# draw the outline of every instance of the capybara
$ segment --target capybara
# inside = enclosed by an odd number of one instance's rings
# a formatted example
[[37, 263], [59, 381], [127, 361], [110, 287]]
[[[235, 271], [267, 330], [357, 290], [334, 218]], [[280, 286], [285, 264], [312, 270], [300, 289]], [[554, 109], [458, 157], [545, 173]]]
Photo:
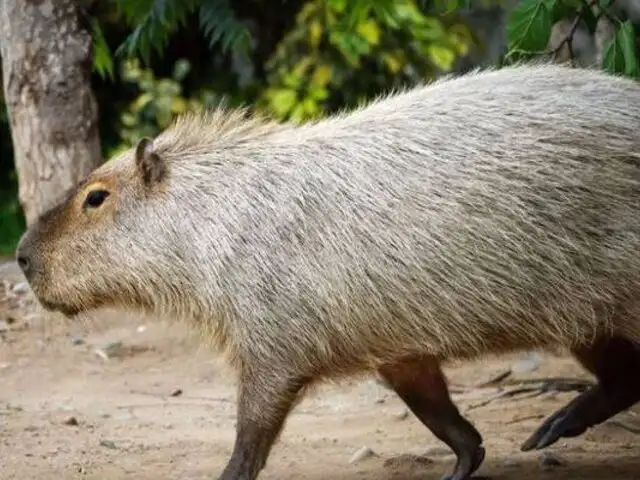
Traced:
[[460, 413], [449, 397], [440, 362], [525, 349], [566, 348], [597, 377], [598, 383], [544, 423], [523, 448], [541, 448], [564, 436], [576, 435], [640, 400], [640, 349], [640, 87], [635, 81], [598, 71], [546, 64], [522, 64], [501, 69], [480, 70], [385, 95], [358, 109], [302, 125], [276, 122], [239, 108], [183, 116], [154, 139], [142, 139], [136, 147], [100, 167], [27, 230], [17, 249], [17, 260], [42, 306], [73, 316], [97, 307], [114, 306], [189, 320], [218, 350], [239, 379], [236, 437], [232, 454], [220, 480], [254, 480], [260, 473], [292, 407], [313, 382], [377, 371], [423, 423], [458, 455], [450, 480], [467, 480], [483, 461], [482, 436]]

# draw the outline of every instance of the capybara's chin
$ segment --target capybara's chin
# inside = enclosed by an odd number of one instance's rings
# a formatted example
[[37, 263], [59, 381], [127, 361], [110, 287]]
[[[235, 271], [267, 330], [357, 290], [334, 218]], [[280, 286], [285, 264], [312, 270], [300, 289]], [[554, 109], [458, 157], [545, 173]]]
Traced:
[[76, 305], [70, 303], [41, 296], [35, 295], [43, 309], [49, 312], [56, 313], [61, 313], [66, 317], [72, 319], [81, 313], [84, 309]]

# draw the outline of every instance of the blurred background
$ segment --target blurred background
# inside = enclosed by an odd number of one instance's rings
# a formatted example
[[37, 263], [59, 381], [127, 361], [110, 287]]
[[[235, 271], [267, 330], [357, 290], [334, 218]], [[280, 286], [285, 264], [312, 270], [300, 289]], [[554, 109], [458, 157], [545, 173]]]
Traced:
[[117, 0], [20, 2], [16, 0], [1, 0], [0, 35], [3, 87], [0, 103], [0, 257], [10, 257], [26, 224], [53, 203], [66, 189], [110, 156], [134, 144], [141, 136], [153, 136], [166, 127], [177, 114], [218, 105], [248, 105], [283, 120], [302, 122], [351, 107], [395, 88], [413, 85], [448, 73], [461, 72], [480, 66], [500, 66], [518, 59], [551, 55], [555, 60], [600, 67], [635, 77], [637, 73], [635, 25], [640, 11], [637, 0], [501, 0], [272, 0]]

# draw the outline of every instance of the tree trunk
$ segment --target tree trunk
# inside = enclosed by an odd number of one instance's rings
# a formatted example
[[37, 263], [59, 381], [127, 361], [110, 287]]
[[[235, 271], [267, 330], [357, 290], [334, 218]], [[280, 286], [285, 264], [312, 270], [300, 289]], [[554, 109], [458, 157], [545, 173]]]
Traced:
[[90, 33], [82, 25], [77, 4], [75, 0], [0, 0], [0, 49], [5, 97], [10, 122], [19, 187], [19, 197], [28, 225], [57, 202], [62, 194], [93, 170], [101, 161], [96, 100], [91, 89], [90, 78], [92, 67], [92, 43]]

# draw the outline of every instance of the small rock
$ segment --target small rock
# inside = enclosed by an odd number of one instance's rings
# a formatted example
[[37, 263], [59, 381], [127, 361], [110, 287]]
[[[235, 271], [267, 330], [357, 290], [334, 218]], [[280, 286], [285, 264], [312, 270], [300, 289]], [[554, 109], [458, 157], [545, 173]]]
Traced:
[[63, 423], [64, 425], [73, 426], [78, 426], [79, 424], [79, 423], [76, 417], [72, 416], [70, 417], [68, 417]]
[[540, 457], [540, 462], [544, 470], [545, 469], [552, 469], [552, 468], [566, 465], [566, 461], [558, 456], [548, 452], [544, 452]]
[[143, 333], [147, 328], [147, 326], [145, 325], [141, 325], [136, 328], [137, 333]]
[[528, 373], [532, 372], [536, 370], [540, 367], [541, 363], [541, 359], [540, 355], [535, 352], [530, 352], [517, 361], [511, 367], [512, 372], [517, 373]]
[[172, 391], [173, 392], [169, 395], [172, 397], [177, 397], [181, 395], [182, 395], [183, 392], [182, 389], [179, 388]]
[[394, 417], [398, 420], [403, 420], [407, 418], [409, 414], [409, 413], [407, 409], [402, 409], [402, 410], [394, 414]]
[[109, 356], [101, 349], [96, 349], [95, 352], [96, 355], [100, 357], [104, 360], [109, 360]]
[[72, 340], [72, 344], [75, 345], [82, 345], [86, 342], [85, 341], [83, 338], [79, 337], [74, 337]]
[[111, 449], [115, 449], [117, 448], [114, 442], [110, 440], [101, 440], [100, 442], [100, 446]]
[[12, 292], [19, 295], [22, 294], [27, 293], [29, 289], [29, 286], [27, 282], [22, 282], [15, 284], [12, 288]]
[[121, 341], [112, 341], [105, 344], [100, 348], [96, 349], [95, 353], [102, 358], [106, 360], [110, 358], [116, 357], [123, 353], [123, 345]]
[[353, 454], [349, 461], [351, 464], [359, 462], [371, 457], [376, 456], [375, 452], [367, 446], [363, 446], [357, 451]]

